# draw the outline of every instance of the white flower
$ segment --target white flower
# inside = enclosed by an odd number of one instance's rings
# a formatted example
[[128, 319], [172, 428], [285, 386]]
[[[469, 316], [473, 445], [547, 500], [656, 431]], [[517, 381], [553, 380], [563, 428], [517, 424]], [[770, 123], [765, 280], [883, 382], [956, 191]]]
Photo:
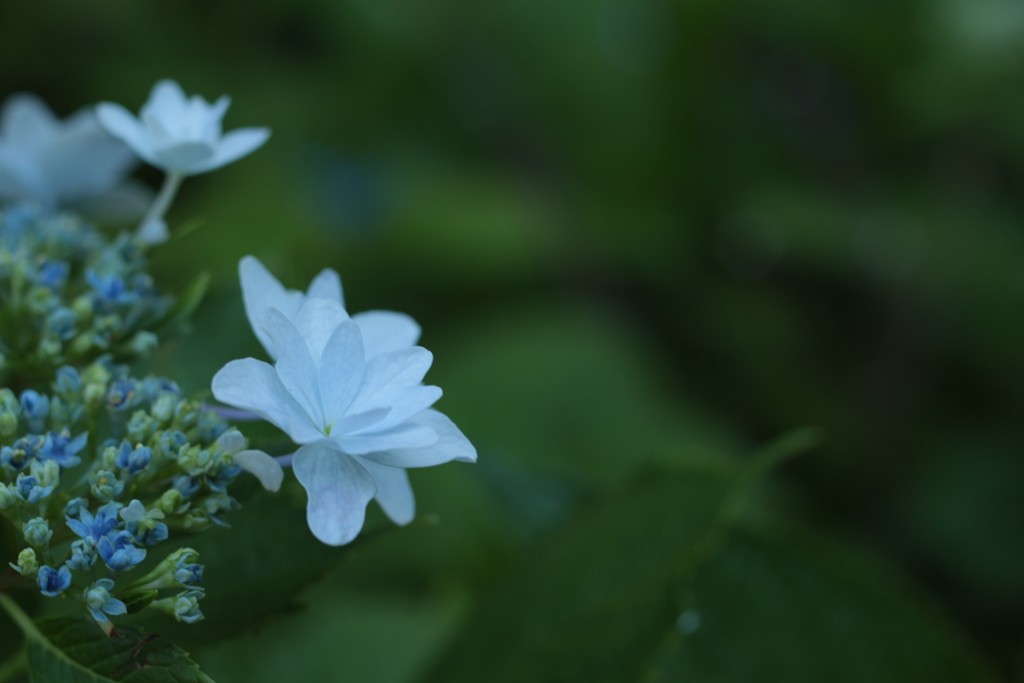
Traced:
[[188, 100], [178, 84], [171, 80], [162, 80], [156, 84], [137, 118], [123, 107], [112, 103], [101, 103], [96, 110], [100, 123], [113, 135], [127, 143], [142, 159], [170, 174], [185, 176], [200, 174], [230, 163], [250, 153], [262, 145], [270, 135], [268, 128], [242, 128], [222, 136], [221, 121], [230, 103], [230, 98], [223, 96], [212, 105], [196, 94]]
[[[283, 430], [301, 447], [294, 455], [293, 468], [309, 495], [307, 515], [311, 531], [326, 544], [340, 545], [351, 541], [361, 529], [368, 501], [374, 497], [391, 520], [406, 525], [415, 516], [415, 503], [405, 468], [433, 466], [454, 460], [476, 462], [476, 450], [448, 417], [430, 407], [441, 395], [441, 389], [420, 383], [432, 362], [431, 352], [415, 345], [421, 329], [409, 316], [377, 310], [349, 317], [342, 305], [342, 288], [336, 272], [327, 269], [317, 276], [307, 294], [287, 290], [251, 255], [241, 260], [240, 271], [247, 314], [263, 344], [278, 363], [274, 366], [250, 358], [229, 363], [213, 378], [214, 397], [226, 404], [254, 412]], [[271, 461], [238, 463], [264, 479], [273, 477]]]
[[92, 110], [82, 110], [63, 121], [57, 118], [39, 98], [29, 94], [16, 94], [7, 99], [0, 115], [0, 198], [7, 200], [33, 200], [48, 208], [78, 204], [90, 200], [96, 200], [123, 190], [120, 185], [136, 161], [130, 149], [101, 128]]

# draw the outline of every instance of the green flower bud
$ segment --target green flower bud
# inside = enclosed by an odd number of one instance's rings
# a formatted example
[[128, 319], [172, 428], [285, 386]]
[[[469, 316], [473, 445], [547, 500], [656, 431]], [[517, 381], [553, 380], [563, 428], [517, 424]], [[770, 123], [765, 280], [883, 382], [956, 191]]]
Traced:
[[11, 485], [5, 485], [0, 482], [0, 509], [6, 510], [18, 504], [19, 498], [10, 487]]
[[102, 468], [109, 471], [117, 470], [116, 459], [120, 450], [118, 446], [106, 446], [100, 455], [100, 464]]
[[138, 409], [132, 416], [126, 428], [130, 440], [136, 443], [145, 443], [155, 430], [156, 426], [153, 418], [144, 411]]
[[85, 331], [74, 337], [70, 344], [68, 354], [75, 357], [86, 355], [96, 346], [97, 346], [95, 336], [91, 331]]
[[202, 569], [198, 564], [199, 553], [192, 548], [181, 548], [168, 556], [163, 560], [150, 572], [126, 587], [125, 592], [154, 590], [186, 587], [196, 575], [191, 570], [197, 566], [199, 579], [201, 579]]
[[83, 384], [101, 384], [105, 385], [109, 383], [111, 378], [110, 371], [101, 363], [97, 362], [90, 365], [81, 373], [81, 380]]
[[193, 623], [204, 618], [199, 606], [199, 599], [205, 596], [202, 592], [193, 590], [184, 592], [175, 597], [153, 601], [150, 606], [173, 616], [176, 620]]
[[9, 412], [0, 413], [0, 435], [7, 437], [14, 435], [18, 429], [18, 417], [14, 414]]
[[41, 339], [37, 347], [36, 352], [39, 358], [45, 360], [52, 360], [56, 358], [61, 354], [63, 347], [59, 339], [47, 336]]
[[36, 477], [41, 487], [55, 487], [59, 484], [60, 478], [60, 468], [56, 461], [52, 460], [47, 460], [40, 463], [37, 459], [31, 463], [30, 468], [31, 474]]
[[84, 321], [89, 319], [93, 313], [93, 303], [91, 297], [84, 295], [79, 297], [72, 303], [71, 310], [79, 321]]
[[176, 407], [175, 414], [174, 426], [180, 430], [185, 431], [198, 423], [201, 412], [201, 405], [187, 400], [181, 400]]
[[153, 507], [162, 511], [167, 515], [175, 514], [183, 504], [184, 498], [181, 492], [177, 489], [172, 488], [164, 492], [154, 503]]
[[0, 390], [0, 407], [6, 412], [12, 413], [16, 416], [20, 414], [21, 410], [20, 402], [12, 390], [4, 388]]
[[184, 471], [190, 474], [195, 475], [206, 472], [214, 461], [214, 458], [208, 450], [202, 449], [198, 446], [190, 446], [181, 450], [178, 457], [179, 467]]
[[94, 383], [90, 384], [86, 384], [83, 391], [83, 401], [86, 407], [90, 410], [95, 410], [104, 405], [107, 392], [107, 388], [106, 384], [101, 384]]
[[29, 577], [33, 576], [38, 572], [39, 566], [35, 550], [31, 548], [26, 548], [20, 552], [17, 559], [17, 563], [11, 563], [10, 566], [24, 576]]
[[116, 475], [112, 472], [108, 470], [100, 470], [90, 475], [91, 491], [94, 497], [104, 503], [109, 502], [121, 494], [124, 488], [124, 482], [117, 479]]
[[173, 417], [178, 400], [176, 396], [169, 392], [164, 392], [159, 395], [153, 403], [150, 412], [153, 418], [163, 425], [166, 425]]
[[48, 521], [41, 517], [37, 517], [24, 524], [22, 531], [26, 540], [32, 547], [42, 548], [48, 545], [53, 533], [49, 526]]
[[131, 351], [137, 355], [143, 357], [148, 357], [154, 352], [158, 344], [158, 337], [153, 332], [142, 331], [135, 334], [129, 342], [128, 346]]
[[202, 509], [193, 508], [186, 512], [181, 519], [181, 527], [186, 530], [193, 532], [198, 532], [203, 530], [210, 526], [211, 522], [209, 513]]

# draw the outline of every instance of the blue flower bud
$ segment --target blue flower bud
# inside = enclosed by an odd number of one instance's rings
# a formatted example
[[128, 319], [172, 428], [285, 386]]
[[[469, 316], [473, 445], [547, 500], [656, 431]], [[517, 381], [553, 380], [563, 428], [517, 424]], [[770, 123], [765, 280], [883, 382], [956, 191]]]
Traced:
[[72, 439], [69, 430], [65, 429], [60, 432], [48, 432], [42, 442], [36, 450], [35, 454], [39, 459], [52, 460], [62, 467], [73, 467], [79, 464], [81, 460], [77, 455], [87, 444], [88, 432], [84, 432]]
[[29, 463], [30, 454], [23, 447], [16, 443], [14, 447], [6, 446], [0, 448], [0, 463], [6, 468], [15, 472], [23, 470]]
[[68, 366], [63, 366], [56, 371], [56, 375], [54, 387], [58, 395], [66, 400], [70, 400], [76, 397], [80, 391], [82, 386], [81, 378], [78, 372], [74, 367]]
[[72, 575], [70, 570], [66, 565], [62, 565], [58, 571], [47, 565], [44, 565], [38, 570], [37, 583], [43, 595], [54, 597], [70, 587]]
[[86, 280], [93, 289], [97, 304], [103, 310], [108, 310], [113, 307], [134, 303], [138, 298], [138, 294], [128, 289], [121, 275], [114, 273], [101, 275], [89, 268], [86, 272]]
[[114, 585], [113, 579], [100, 579], [87, 588], [83, 593], [83, 598], [91, 614], [97, 622], [104, 623], [110, 620], [104, 615], [118, 615], [125, 614], [127, 610], [125, 604], [120, 600], [113, 598], [110, 593]]
[[197, 478], [186, 474], [175, 476], [173, 483], [174, 489], [180, 491], [182, 496], [188, 498], [192, 496], [200, 490], [200, 483]]
[[38, 284], [53, 290], [58, 290], [63, 288], [67, 280], [70, 268], [68, 263], [61, 261], [47, 261], [38, 268], [35, 279]]
[[218, 437], [228, 430], [230, 426], [229, 423], [216, 413], [211, 411], [204, 411], [199, 419], [198, 430], [200, 438], [205, 442], [215, 441]]
[[100, 539], [97, 545], [97, 551], [110, 570], [117, 571], [123, 571], [133, 567], [145, 559], [146, 550], [135, 548], [133, 535], [126, 531], [121, 531], [112, 537], [108, 535]]
[[36, 477], [31, 475], [19, 474], [16, 483], [13, 488], [19, 498], [24, 502], [30, 504], [35, 504], [47, 497], [52, 493], [54, 486], [43, 486]]
[[31, 432], [38, 433], [43, 431], [45, 423], [45, 419], [49, 411], [49, 401], [48, 397], [33, 390], [27, 390], [22, 393], [20, 399], [22, 410], [22, 416], [26, 421]]
[[71, 549], [72, 553], [71, 558], [67, 561], [67, 565], [72, 569], [76, 570], [87, 569], [93, 566], [96, 562], [98, 556], [96, 548], [86, 540], [82, 539], [78, 539], [72, 543]]
[[126, 411], [136, 405], [136, 398], [137, 386], [134, 380], [126, 379], [128, 380], [119, 380], [112, 385], [107, 393], [106, 402], [109, 408], [119, 411]]
[[76, 316], [71, 310], [65, 307], [59, 307], [48, 316], [46, 325], [49, 332], [60, 340], [67, 340], [71, 338], [75, 335]]
[[88, 503], [84, 498], [76, 497], [67, 503], [64, 509], [65, 516], [74, 519], [79, 519], [81, 515], [82, 510], [88, 511]]
[[157, 440], [155, 448], [156, 452], [167, 459], [177, 459], [179, 451], [184, 447], [188, 445], [187, 437], [180, 431], [176, 430], [169, 430], [161, 433]]
[[54, 533], [50, 528], [48, 521], [41, 517], [37, 517], [25, 523], [22, 530], [26, 540], [32, 547], [41, 548], [47, 546]]
[[116, 466], [122, 469], [127, 469], [131, 475], [137, 474], [148, 466], [152, 458], [152, 450], [151, 448], [140, 445], [132, 449], [129, 442], [124, 441], [121, 446], [115, 459]]
[[165, 378], [159, 377], [149, 377], [141, 382], [140, 392], [144, 401], [152, 403], [161, 395], [166, 393], [172, 395], [176, 402], [180, 395], [180, 389], [176, 383]]
[[199, 600], [205, 596], [201, 591], [192, 590], [181, 593], [176, 597], [153, 601], [150, 606], [161, 610], [173, 616], [179, 621], [191, 624], [203, 619], [203, 615], [199, 607]]

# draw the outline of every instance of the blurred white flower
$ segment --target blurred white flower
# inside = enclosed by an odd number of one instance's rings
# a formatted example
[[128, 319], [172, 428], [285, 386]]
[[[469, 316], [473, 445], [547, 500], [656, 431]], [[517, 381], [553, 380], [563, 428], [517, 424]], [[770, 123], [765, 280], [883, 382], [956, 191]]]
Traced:
[[269, 138], [270, 132], [268, 128], [245, 128], [222, 134], [221, 121], [230, 103], [230, 98], [224, 95], [211, 105], [197, 94], [188, 99], [178, 84], [171, 80], [161, 80], [155, 86], [137, 118], [121, 105], [110, 103], [99, 103], [96, 110], [100, 123], [113, 135], [128, 144], [142, 159], [170, 174], [189, 176], [206, 172], [235, 161], [257, 149]]
[[[264, 333], [277, 360], [274, 366], [251, 358], [229, 362], [213, 379], [213, 395], [224, 404], [252, 412], [281, 428], [300, 446], [292, 461], [296, 476], [308, 492], [307, 520], [315, 536], [325, 543], [338, 546], [352, 541], [362, 528], [367, 503], [374, 498], [393, 521], [405, 525], [415, 516], [415, 502], [405, 468], [433, 466], [454, 460], [476, 462], [476, 450], [449, 418], [429, 407], [441, 397], [441, 389], [421, 383], [433, 360], [429, 351], [414, 345], [420, 329], [406, 316], [376, 312], [350, 318], [340, 303], [340, 282], [329, 287], [333, 298], [319, 298], [286, 291], [255, 259], [248, 257], [241, 265], [246, 296], [247, 311], [265, 311], [263, 325], [253, 325]], [[266, 293], [267, 300], [284, 301], [289, 312], [261, 304], [258, 292]], [[266, 478], [268, 462], [262, 461], [259, 474]], [[253, 290], [253, 273], [263, 289]]]
[[183, 178], [213, 170], [247, 155], [265, 143], [271, 132], [266, 128], [242, 128], [223, 135], [221, 121], [230, 103], [230, 97], [222, 96], [212, 105], [197, 94], [188, 99], [176, 81], [164, 79], [156, 84], [137, 118], [121, 105], [110, 103], [97, 104], [96, 113], [101, 124], [113, 135], [126, 143], [143, 159], [167, 174], [162, 188], [137, 230], [137, 237], [150, 244], [158, 244], [168, 240], [169, 234], [164, 217]]
[[131, 191], [127, 191], [121, 183], [137, 161], [128, 147], [107, 133], [99, 124], [92, 110], [82, 110], [62, 121], [36, 96], [29, 94], [16, 94], [7, 99], [0, 114], [0, 199], [11, 201], [30, 200], [50, 209], [65, 206], [79, 206], [93, 202], [102, 203], [123, 194], [130, 199]]

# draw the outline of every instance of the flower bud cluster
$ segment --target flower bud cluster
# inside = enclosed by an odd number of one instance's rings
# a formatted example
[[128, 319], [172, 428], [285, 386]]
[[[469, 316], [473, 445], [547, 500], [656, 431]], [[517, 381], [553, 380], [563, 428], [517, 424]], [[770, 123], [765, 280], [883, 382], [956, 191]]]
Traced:
[[[64, 364], [83, 365], [108, 352], [121, 360], [151, 355], [157, 341], [154, 331], [169, 312], [171, 299], [158, 293], [148, 272], [141, 242], [125, 232], [112, 240], [72, 214], [56, 212], [25, 202], [0, 209], [0, 338], [2, 353], [0, 374], [47, 376]], [[11, 427], [0, 419], [0, 433]]]
[[[195, 551], [185, 547], [172, 552], [149, 573], [127, 585], [118, 577], [135, 569], [155, 547], [177, 533], [199, 532], [213, 525], [226, 525], [225, 515], [239, 505], [227, 490], [241, 470], [231, 457], [246, 447], [246, 438], [217, 414], [182, 396], [178, 386], [165, 378], [134, 378], [127, 367], [104, 355], [80, 370], [68, 364], [55, 370], [49, 390], [0, 388], [0, 511], [14, 526], [26, 545], [11, 566], [48, 597], [72, 595], [82, 600], [90, 614], [106, 627], [111, 617], [147, 607], [163, 611], [188, 624], [201, 618], [203, 568]], [[112, 435], [96, 444], [91, 434]]]

